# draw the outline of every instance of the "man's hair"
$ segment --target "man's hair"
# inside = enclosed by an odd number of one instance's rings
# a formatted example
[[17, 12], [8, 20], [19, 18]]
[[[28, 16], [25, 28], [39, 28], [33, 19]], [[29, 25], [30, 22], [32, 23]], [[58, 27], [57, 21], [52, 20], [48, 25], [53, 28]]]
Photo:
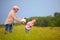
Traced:
[[13, 6], [13, 9], [18, 9], [19, 11], [19, 7], [17, 6]]

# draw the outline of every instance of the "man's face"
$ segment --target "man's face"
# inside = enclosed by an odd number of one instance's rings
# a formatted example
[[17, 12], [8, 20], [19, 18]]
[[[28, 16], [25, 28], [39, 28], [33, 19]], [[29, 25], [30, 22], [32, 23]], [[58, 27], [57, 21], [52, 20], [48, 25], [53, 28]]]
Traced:
[[18, 12], [19, 9], [16, 8], [14, 9], [15, 13]]

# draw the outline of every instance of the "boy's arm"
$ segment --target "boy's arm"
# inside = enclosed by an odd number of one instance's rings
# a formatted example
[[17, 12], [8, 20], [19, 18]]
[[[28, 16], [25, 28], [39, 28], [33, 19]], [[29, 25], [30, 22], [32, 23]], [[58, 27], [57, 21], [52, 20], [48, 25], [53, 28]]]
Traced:
[[35, 25], [31, 22], [26, 23], [31, 26]]
[[29, 23], [29, 24], [31, 28], [34, 24], [33, 23]]
[[30, 26], [33, 26], [35, 24], [31, 23]]

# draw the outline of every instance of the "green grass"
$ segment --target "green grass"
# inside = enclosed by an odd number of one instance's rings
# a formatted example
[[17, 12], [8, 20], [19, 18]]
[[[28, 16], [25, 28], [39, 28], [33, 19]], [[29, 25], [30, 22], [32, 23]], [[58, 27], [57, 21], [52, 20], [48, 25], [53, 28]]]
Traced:
[[4, 32], [5, 31], [3, 26], [1, 27], [0, 25], [0, 40], [60, 40], [60, 27], [55, 27], [51, 29], [51, 27], [32, 27], [30, 33], [28, 34], [25, 33], [25, 28], [24, 27], [26, 26], [22, 25], [15, 25], [14, 28], [13, 33], [9, 33], [5, 35]]

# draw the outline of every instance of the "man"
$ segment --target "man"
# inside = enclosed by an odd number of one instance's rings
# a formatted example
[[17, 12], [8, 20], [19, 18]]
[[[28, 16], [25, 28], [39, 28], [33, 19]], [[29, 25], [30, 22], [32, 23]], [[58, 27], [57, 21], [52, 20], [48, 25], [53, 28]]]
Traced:
[[9, 13], [5, 22], [5, 33], [12, 32], [13, 26], [14, 19], [15, 20], [18, 22], [24, 23], [22, 22], [24, 21], [20, 21], [20, 20], [16, 15], [17, 11], [18, 13], [19, 7], [18, 6], [14, 6], [13, 8]]

